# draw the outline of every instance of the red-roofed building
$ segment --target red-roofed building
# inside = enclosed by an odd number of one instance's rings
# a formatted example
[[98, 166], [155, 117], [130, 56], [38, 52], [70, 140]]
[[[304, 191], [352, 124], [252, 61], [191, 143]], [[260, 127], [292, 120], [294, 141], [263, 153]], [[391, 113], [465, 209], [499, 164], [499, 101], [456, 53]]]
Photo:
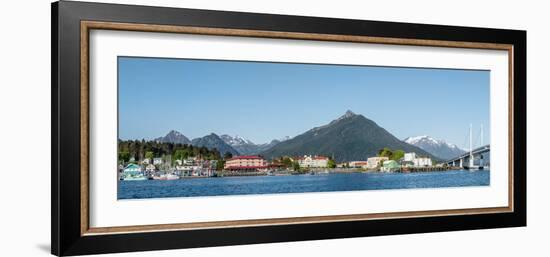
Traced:
[[349, 167], [356, 168], [368, 168], [368, 161], [352, 161], [348, 163]]
[[268, 166], [267, 161], [260, 156], [254, 155], [252, 156], [237, 156], [230, 159], [225, 162], [224, 169], [226, 170], [230, 170], [251, 171], [256, 171], [260, 169], [264, 169], [268, 168]]

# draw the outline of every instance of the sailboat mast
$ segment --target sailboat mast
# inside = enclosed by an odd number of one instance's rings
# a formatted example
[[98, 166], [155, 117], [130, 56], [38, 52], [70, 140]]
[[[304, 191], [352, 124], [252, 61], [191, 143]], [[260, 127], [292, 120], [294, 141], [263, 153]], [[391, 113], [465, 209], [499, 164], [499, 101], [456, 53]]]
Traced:
[[483, 128], [483, 124], [481, 124], [481, 133], [480, 137], [481, 145], [482, 147], [484, 145], [483, 138], [484, 134], [482, 133], [484, 132]]
[[474, 159], [472, 139], [472, 123], [470, 123], [470, 159], [469, 157], [470, 166], [469, 166], [471, 169], [474, 165]]
[[473, 154], [473, 148], [472, 129], [472, 125], [470, 122], [470, 132], [469, 130], [470, 138], [470, 151], [469, 162], [469, 166], [470, 168], [473, 167], [474, 163]]

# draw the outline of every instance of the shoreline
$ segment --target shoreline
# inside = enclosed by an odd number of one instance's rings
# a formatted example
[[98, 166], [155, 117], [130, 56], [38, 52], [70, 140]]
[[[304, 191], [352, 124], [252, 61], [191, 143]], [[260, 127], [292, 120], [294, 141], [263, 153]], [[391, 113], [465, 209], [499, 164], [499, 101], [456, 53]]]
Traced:
[[[320, 176], [334, 174], [354, 174], [358, 173], [369, 174], [401, 174], [418, 173], [441, 172], [463, 170], [469, 170], [462, 168], [454, 168], [452, 169], [448, 168], [444, 169], [428, 168], [422, 169], [417, 169], [413, 171], [409, 170], [410, 171], [391, 171], [369, 170], [351, 169], [339, 170], [327, 172], [324, 170], [301, 172], [282, 172], [278, 173], [258, 172], [236, 173], [222, 173], [215, 176], [182, 176], [177, 179], [165, 180], [156, 180], [159, 181], [183, 180], [190, 179], [213, 178], [234, 177], [258, 177], [262, 176], [269, 177], [294, 176]], [[477, 169], [474, 171], [489, 170], [491, 169]], [[131, 181], [133, 180], [124, 180], [118, 181]], [[155, 180], [153, 179], [146, 179], [149, 180]]]

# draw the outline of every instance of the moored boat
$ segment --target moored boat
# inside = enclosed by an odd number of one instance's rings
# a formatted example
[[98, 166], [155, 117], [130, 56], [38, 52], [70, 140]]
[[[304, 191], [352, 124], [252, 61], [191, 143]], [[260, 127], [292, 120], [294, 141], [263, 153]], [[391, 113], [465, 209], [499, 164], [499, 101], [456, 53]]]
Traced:
[[135, 175], [129, 175], [123, 176], [121, 180], [126, 181], [141, 181], [149, 179], [145, 176], [141, 174], [137, 174]]
[[166, 180], [178, 180], [180, 177], [178, 175], [174, 174], [166, 174], [165, 177], [166, 175]]
[[180, 178], [178, 175], [172, 174], [160, 174], [162, 175], [154, 176], [153, 175], [153, 180], [176, 180]]

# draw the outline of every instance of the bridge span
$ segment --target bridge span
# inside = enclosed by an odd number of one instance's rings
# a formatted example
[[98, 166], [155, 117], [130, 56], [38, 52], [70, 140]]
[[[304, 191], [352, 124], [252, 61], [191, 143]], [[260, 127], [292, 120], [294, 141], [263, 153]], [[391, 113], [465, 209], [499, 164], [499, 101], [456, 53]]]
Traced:
[[479, 147], [463, 154], [459, 156], [453, 158], [446, 161], [445, 162], [448, 166], [457, 167], [472, 168], [477, 166], [473, 164], [475, 159], [479, 160], [479, 165], [476, 165], [482, 167], [488, 164], [484, 162], [484, 154], [489, 153], [490, 151], [490, 145], [486, 145]]

